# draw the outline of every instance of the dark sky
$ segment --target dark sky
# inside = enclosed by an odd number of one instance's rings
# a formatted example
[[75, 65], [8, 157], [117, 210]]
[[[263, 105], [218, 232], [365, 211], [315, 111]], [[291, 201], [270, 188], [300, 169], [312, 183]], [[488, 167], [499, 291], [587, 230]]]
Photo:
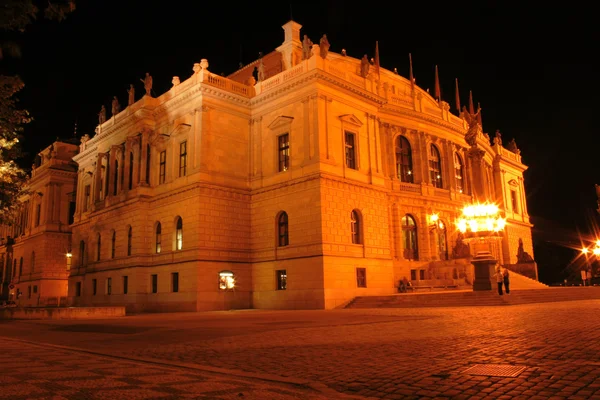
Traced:
[[[599, 36], [593, 11], [571, 2], [554, 6], [506, 2], [415, 2], [399, 1], [390, 2], [296, 1], [291, 2], [293, 17], [315, 43], [326, 32], [334, 52], [345, 48], [350, 56], [373, 55], [375, 41], [379, 40], [381, 65], [391, 70], [396, 66], [402, 75], [408, 76], [408, 52], [412, 54], [417, 85], [433, 89], [434, 65], [439, 65], [444, 99], [454, 105], [454, 77], [459, 79], [463, 105], [467, 101], [469, 89], [473, 90], [475, 102], [481, 102], [484, 130], [492, 135], [499, 128], [505, 141], [515, 138], [529, 169], [526, 174], [529, 210], [541, 227], [546, 220], [555, 221], [569, 229], [579, 228], [585, 231], [590, 221], [596, 219], [594, 183], [600, 183], [597, 173], [598, 135], [591, 129], [599, 85], [592, 63], [598, 52]], [[116, 94], [125, 105], [127, 85], [134, 83], [139, 98], [144, 89], [139, 79], [148, 71], [154, 78], [154, 90], [159, 96], [170, 87], [172, 77], [178, 75], [183, 80], [191, 75], [193, 63], [207, 57], [212, 73], [233, 72], [240, 61], [247, 63], [257, 58], [258, 52], [270, 52], [284, 40], [281, 25], [290, 20], [290, 2], [172, 1], [155, 3], [132, 0], [79, 0], [76, 12], [63, 22], [39, 22], [17, 37], [22, 46], [22, 59], [1, 62], [4, 72], [18, 72], [27, 84], [21, 95], [21, 104], [30, 110], [35, 120], [26, 129], [25, 149], [33, 154], [57, 137], [72, 137], [74, 123], [78, 120], [78, 134], [93, 133], [99, 109], [103, 103], [110, 111], [110, 99]]]

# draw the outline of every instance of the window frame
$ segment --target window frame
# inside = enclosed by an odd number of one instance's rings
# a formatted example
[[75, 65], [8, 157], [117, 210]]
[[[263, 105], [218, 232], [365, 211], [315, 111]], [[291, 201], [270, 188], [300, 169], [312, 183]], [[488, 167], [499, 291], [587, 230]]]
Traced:
[[151, 277], [151, 293], [153, 294], [157, 294], [158, 292], [158, 274], [152, 274]]
[[358, 245], [362, 244], [362, 220], [360, 212], [355, 209], [351, 211], [350, 222], [351, 240], [352, 244]]
[[167, 154], [166, 150], [164, 150], [160, 152], [159, 159], [159, 184], [164, 184], [166, 181], [166, 162]]
[[187, 175], [187, 140], [185, 140], [179, 143], [179, 177], [182, 177]]
[[443, 167], [441, 154], [438, 148], [434, 143], [430, 143], [428, 155], [430, 180], [432, 185], [436, 188], [443, 189]]
[[[354, 170], [358, 170], [357, 143], [357, 133], [349, 130], [344, 130], [344, 144], [345, 164], [346, 168], [352, 169]], [[348, 139], [352, 137], [352, 142], [350, 145]]]
[[367, 277], [366, 268], [362, 267], [357, 267], [356, 270], [356, 282], [357, 288], [367, 288]]
[[180, 292], [179, 291], [179, 272], [172, 272], [171, 275], [171, 292], [176, 293]]
[[178, 216], [176, 220], [175, 235], [175, 251], [179, 251], [183, 249], [183, 226], [182, 217]]
[[402, 135], [398, 135], [396, 138], [395, 148], [396, 164], [396, 176], [401, 182], [410, 183], [414, 183], [414, 179], [412, 153], [412, 147], [408, 139]]
[[277, 247], [285, 247], [289, 245], [289, 217], [286, 211], [281, 211], [278, 216], [277, 221]]
[[275, 270], [276, 278], [276, 290], [280, 291], [281, 290], [287, 290], [287, 270], [285, 269]]
[[278, 154], [278, 172], [287, 172], [290, 168], [290, 136], [287, 132], [277, 136]]

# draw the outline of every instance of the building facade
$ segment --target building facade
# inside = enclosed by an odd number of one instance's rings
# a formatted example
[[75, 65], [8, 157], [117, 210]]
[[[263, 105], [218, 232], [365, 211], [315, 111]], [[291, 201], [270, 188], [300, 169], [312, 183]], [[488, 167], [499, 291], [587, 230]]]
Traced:
[[78, 168], [72, 159], [77, 154], [78, 146], [67, 142], [56, 141], [37, 155], [23, 195], [19, 200], [20, 204], [12, 224], [0, 226], [2, 240], [0, 247], [0, 301], [12, 300], [23, 306], [67, 305], [68, 281], [70, 263], [71, 227], [75, 210], [76, 177]]
[[125, 305], [135, 311], [205, 310], [247, 308], [329, 309], [343, 305], [356, 296], [394, 293], [400, 279], [468, 278], [468, 264], [453, 249], [457, 238], [455, 222], [465, 204], [473, 200], [471, 185], [480, 181], [487, 201], [497, 203], [508, 220], [503, 239], [490, 249], [503, 264], [515, 263], [519, 238], [532, 255], [531, 228], [526, 206], [521, 157], [516, 147], [504, 148], [499, 134], [492, 144], [488, 135], [480, 132], [476, 139], [480, 154], [477, 160], [467, 154], [465, 118], [451, 114], [448, 103], [435, 99], [412, 81], [367, 61], [328, 51], [328, 44], [312, 45], [300, 41], [300, 25], [292, 21], [283, 26], [285, 40], [276, 50], [225, 78], [211, 73], [206, 59], [195, 65], [189, 79], [173, 78], [173, 88], [155, 99], [147, 94], [137, 101], [131, 98], [127, 107], [99, 124], [93, 137], [84, 136], [75, 160], [78, 164], [76, 211], [72, 228], [73, 261], [69, 279], [69, 297], [74, 305]]

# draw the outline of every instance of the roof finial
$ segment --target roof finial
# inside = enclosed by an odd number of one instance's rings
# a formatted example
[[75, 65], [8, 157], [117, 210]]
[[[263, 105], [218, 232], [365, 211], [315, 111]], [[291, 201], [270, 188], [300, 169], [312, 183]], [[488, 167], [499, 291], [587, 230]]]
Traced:
[[415, 88], [414, 85], [414, 83], [413, 69], [412, 62], [412, 56], [410, 52], [409, 55], [409, 68], [410, 66], [409, 73], [409, 77], [411, 84], [411, 90], [414, 95]]
[[440, 102], [441, 100], [441, 90], [440, 86], [438, 70], [438, 66], [436, 64], [435, 69], [435, 96], [437, 101]]
[[460, 100], [459, 89], [458, 80], [459, 79], [455, 78], [455, 105], [458, 113], [460, 116], [461, 110]]
[[479, 125], [482, 127], [482, 122], [481, 107], [479, 102], [478, 101], [477, 117]]
[[475, 113], [473, 101], [473, 97], [472, 92], [471, 90], [469, 93], [469, 111], [471, 115], [474, 115]]

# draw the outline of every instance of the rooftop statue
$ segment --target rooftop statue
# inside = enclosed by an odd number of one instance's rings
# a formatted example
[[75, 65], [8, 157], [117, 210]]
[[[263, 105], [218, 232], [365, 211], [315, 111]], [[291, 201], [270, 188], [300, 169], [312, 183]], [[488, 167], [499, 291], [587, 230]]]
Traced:
[[362, 77], [366, 78], [369, 72], [370, 67], [370, 63], [366, 54], [365, 54], [361, 60], [361, 67], [360, 72]]
[[153, 83], [153, 79], [151, 75], [147, 72], [145, 77], [144, 79], [140, 79], [144, 84], [145, 92], [146, 90], [146, 95], [151, 96], [151, 92]]
[[465, 106], [463, 106], [463, 114], [466, 121], [468, 125], [468, 130], [465, 136], [465, 141], [471, 146], [476, 146], [477, 138], [478, 134], [483, 131], [478, 118], [480, 112], [480, 108], [476, 113], [472, 114], [469, 112]]
[[516, 154], [520, 154], [520, 151], [517, 146], [516, 143], [515, 139], [514, 138], [508, 143], [507, 148], [508, 150]]
[[310, 58], [312, 49], [313, 43], [308, 37], [307, 35], [304, 35], [304, 38], [302, 44], [303, 60], [306, 60]]
[[134, 104], [135, 102], [135, 92], [134, 85], [130, 83], [130, 87], [127, 91], [128, 95], [128, 106], [130, 106]]
[[330, 44], [327, 38], [326, 34], [324, 34], [322, 38], [320, 40], [320, 56], [324, 59], [326, 58], [330, 47]]
[[104, 123], [106, 120], [106, 110], [104, 104], [103, 106], [102, 104], [101, 109], [98, 115], [99, 117], [99, 123], [100, 125]]
[[112, 110], [112, 115], [115, 116], [120, 112], [120, 104], [116, 96], [114, 96], [112, 102], [112, 107], [111, 112]]

